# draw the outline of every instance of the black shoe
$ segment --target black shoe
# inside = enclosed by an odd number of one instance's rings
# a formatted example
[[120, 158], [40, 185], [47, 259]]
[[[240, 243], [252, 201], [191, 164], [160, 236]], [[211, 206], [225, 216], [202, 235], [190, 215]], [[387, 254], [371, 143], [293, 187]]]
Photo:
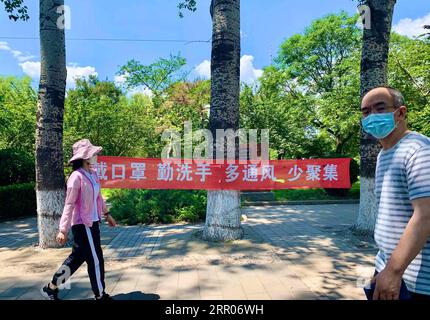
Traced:
[[98, 301], [106, 301], [113, 300], [113, 299], [109, 294], [103, 293], [102, 296], [97, 298], [98, 297], [94, 298]]
[[46, 285], [40, 290], [41, 294], [45, 299], [50, 300], [60, 300], [58, 297], [59, 290], [58, 289], [58, 288], [54, 290], [50, 288], [49, 289], [49, 285]]

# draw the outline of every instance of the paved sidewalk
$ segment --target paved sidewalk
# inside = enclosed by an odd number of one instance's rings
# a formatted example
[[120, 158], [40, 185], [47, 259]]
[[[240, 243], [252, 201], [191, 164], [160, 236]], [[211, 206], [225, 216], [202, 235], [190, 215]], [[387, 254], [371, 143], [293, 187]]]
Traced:
[[[102, 228], [102, 243], [105, 257], [107, 290], [114, 298], [135, 300], [144, 299], [363, 299], [362, 290], [356, 286], [361, 268], [372, 271], [375, 249], [372, 243], [358, 238], [350, 232], [349, 228], [355, 221], [359, 207], [355, 204], [331, 205], [244, 207], [242, 211], [247, 218], [243, 223], [245, 234], [243, 239], [223, 244], [203, 241], [200, 236], [203, 225], [182, 224]], [[37, 239], [37, 226], [35, 218], [0, 224], [0, 299], [40, 299], [39, 289], [41, 285], [47, 283], [56, 269], [70, 252], [70, 248], [42, 250], [35, 246]], [[88, 299], [92, 298], [86, 267], [82, 266], [72, 278], [71, 289], [61, 291], [60, 297], [66, 299]]]

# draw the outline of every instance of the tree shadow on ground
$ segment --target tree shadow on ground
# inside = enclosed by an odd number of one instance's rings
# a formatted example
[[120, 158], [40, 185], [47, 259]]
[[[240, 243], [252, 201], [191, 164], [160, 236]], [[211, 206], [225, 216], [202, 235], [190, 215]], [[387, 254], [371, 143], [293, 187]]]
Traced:
[[358, 213], [358, 206], [352, 205], [333, 205], [303, 206], [297, 207], [285, 205], [268, 208], [248, 208], [244, 210], [250, 214], [249, 224], [268, 242], [272, 243], [278, 256], [296, 266], [301, 266], [296, 270], [301, 270], [300, 277], [306, 279], [310, 282], [315, 281], [319, 283], [319, 294], [330, 299], [340, 299], [349, 298], [345, 293], [344, 288], [358, 288], [361, 278], [367, 276], [367, 270], [373, 269], [373, 256], [378, 252], [371, 236], [358, 236], [351, 228], [355, 221]]
[[[270, 272], [274, 269], [281, 271], [282, 266], [276, 263], [284, 261], [284, 267], [296, 271], [288, 276], [303, 279], [321, 298], [340, 299], [351, 298], [349, 289], [355, 290], [355, 295], [360, 295], [357, 285], [360, 277], [359, 268], [373, 268], [373, 256], [377, 251], [371, 238], [357, 236], [351, 229], [358, 212], [358, 205], [326, 205], [293, 207], [287, 206], [243, 208], [243, 212], [249, 216], [247, 221], [243, 223], [244, 231], [244, 239], [223, 243], [203, 241], [200, 236], [203, 225], [193, 225], [145, 226], [133, 230], [133, 236], [137, 237], [145, 231], [148, 244], [156, 241], [157, 235], [153, 232], [158, 229], [162, 235], [160, 247], [146, 253], [148, 265], [144, 262], [142, 268], [148, 268], [151, 262], [171, 268], [176, 272], [191, 271], [205, 266], [218, 266], [231, 277], [240, 276], [240, 269]], [[124, 243], [114, 251], [129, 253], [136, 250], [134, 241]], [[157, 275], [163, 277], [165, 272], [156, 268], [152, 271]]]
[[34, 245], [38, 241], [37, 222], [36, 217], [30, 217], [28, 218], [23, 218], [11, 220], [0, 222], [0, 251], [5, 250], [13, 250], [22, 248], [24, 246]]
[[[351, 232], [349, 228], [355, 220], [358, 212], [358, 205], [338, 205], [294, 206], [285, 205], [273, 207], [246, 207], [241, 211], [249, 217], [243, 224], [245, 235], [243, 239], [224, 243], [209, 242], [201, 240], [198, 235], [204, 225], [181, 224], [175, 225], [122, 227], [117, 229], [119, 232], [106, 247], [111, 252], [106, 260], [117, 260], [118, 255], [124, 254], [125, 261], [138, 257], [144, 257], [148, 260], [139, 263], [140, 268], [149, 270], [150, 274], [161, 278], [168, 275], [169, 271], [159, 266], [167, 267], [175, 272], [184, 272], [211, 266], [217, 266], [230, 277], [240, 276], [240, 270], [253, 270], [265, 273], [269, 273], [275, 269], [286, 279], [300, 278], [314, 285], [310, 286], [318, 296], [333, 299], [351, 298], [345, 288], [356, 288], [359, 275], [355, 269], [362, 266], [371, 268], [376, 250], [371, 241], [359, 238]], [[287, 276], [283, 269], [293, 269]], [[118, 296], [127, 300], [129, 296]], [[111, 245], [114, 241], [118, 242], [116, 246]], [[152, 246], [158, 241], [160, 242], [158, 246]], [[8, 232], [17, 232], [11, 228]]]

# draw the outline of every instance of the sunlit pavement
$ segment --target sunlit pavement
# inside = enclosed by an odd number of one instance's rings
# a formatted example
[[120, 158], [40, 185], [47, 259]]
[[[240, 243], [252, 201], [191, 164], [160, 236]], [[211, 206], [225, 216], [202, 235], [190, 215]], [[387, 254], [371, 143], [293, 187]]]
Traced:
[[[245, 234], [243, 239], [223, 244], [207, 242], [199, 239], [203, 224], [180, 224], [102, 228], [102, 242], [105, 258], [107, 291], [116, 299], [142, 300], [165, 299], [365, 299], [360, 285], [364, 276], [372, 272], [375, 247], [370, 239], [359, 238], [348, 228], [355, 222], [358, 212], [358, 204], [333, 204], [325, 205], [268, 206], [243, 207], [242, 212], [246, 217], [243, 223]], [[37, 226], [35, 218], [0, 223], [0, 299], [41, 299], [39, 288], [50, 280], [53, 274], [70, 252], [70, 248], [42, 250], [37, 247]], [[60, 299], [93, 299], [85, 264], [72, 278], [70, 287], [61, 291]]]

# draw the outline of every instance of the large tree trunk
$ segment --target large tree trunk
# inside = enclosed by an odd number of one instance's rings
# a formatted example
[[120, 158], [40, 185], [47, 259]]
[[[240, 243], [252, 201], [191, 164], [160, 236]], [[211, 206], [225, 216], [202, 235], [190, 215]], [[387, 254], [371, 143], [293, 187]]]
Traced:
[[56, 9], [64, 4], [64, 0], [40, 0], [40, 35], [41, 57], [41, 75], [39, 87], [36, 135], [36, 185], [39, 243], [40, 248], [49, 248], [58, 246], [55, 240], [65, 199], [65, 184], [62, 145], [64, 104], [66, 81], [65, 35], [64, 28], [57, 28], [57, 21], [60, 16]]
[[[210, 121], [209, 126], [215, 141], [216, 129], [232, 129], [236, 131], [239, 127], [239, 105], [240, 83], [240, 0], [212, 0], [211, 7], [211, 12], [213, 24], [211, 68], [211, 98]], [[203, 233], [204, 238], [211, 241], [227, 241], [241, 238], [244, 234], [240, 224], [241, 211], [240, 206], [240, 192], [227, 190], [208, 191], [207, 212], [206, 221]], [[238, 144], [236, 140], [236, 159], [238, 156]]]
[[[363, 41], [361, 67], [361, 85], [360, 89], [361, 97], [370, 89], [380, 86], [387, 85], [387, 77], [388, 55], [393, 13], [396, 0], [368, 0], [363, 3], [369, 6], [371, 14], [371, 22], [370, 29], [364, 29], [363, 34]], [[375, 226], [377, 210], [376, 206], [375, 189], [375, 177], [376, 159], [381, 147], [378, 141], [373, 137], [361, 130], [360, 137], [360, 204], [359, 215], [356, 224], [356, 229], [366, 232], [372, 232]]]

